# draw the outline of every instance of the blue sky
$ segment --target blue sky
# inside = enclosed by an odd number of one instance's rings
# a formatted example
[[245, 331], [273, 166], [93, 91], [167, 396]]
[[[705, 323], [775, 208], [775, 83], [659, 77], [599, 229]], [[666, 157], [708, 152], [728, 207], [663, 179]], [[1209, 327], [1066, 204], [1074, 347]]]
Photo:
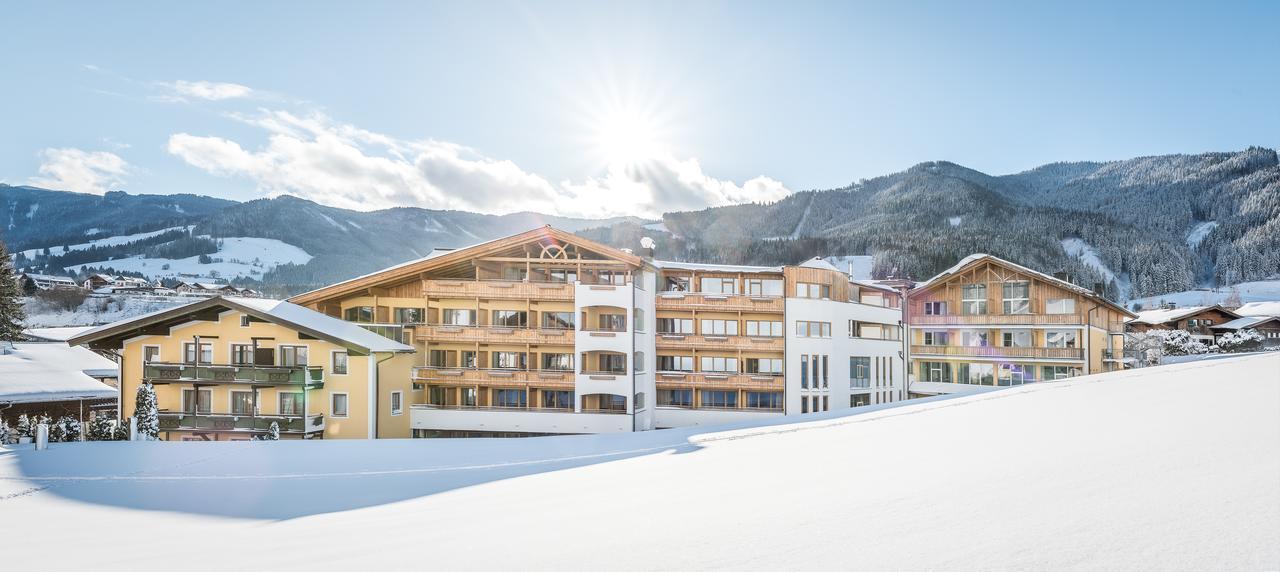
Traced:
[[1280, 145], [1280, 3], [860, 3], [632, 2], [361, 3], [281, 2], [155, 3], [35, 2], [3, 4], [0, 42], [0, 181], [88, 192], [197, 193], [243, 200], [287, 192], [336, 206], [365, 209], [402, 205], [501, 212], [529, 209], [577, 215], [642, 214], [780, 197], [798, 190], [836, 187], [929, 160], [949, 160], [993, 174], [1011, 173], [1057, 160], [1102, 160]]

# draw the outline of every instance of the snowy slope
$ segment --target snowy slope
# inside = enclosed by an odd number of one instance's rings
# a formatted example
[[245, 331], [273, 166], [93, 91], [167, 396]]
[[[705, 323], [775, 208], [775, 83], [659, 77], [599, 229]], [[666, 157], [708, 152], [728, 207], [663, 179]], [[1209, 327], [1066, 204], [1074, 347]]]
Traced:
[[228, 237], [216, 239], [222, 242], [218, 252], [209, 256], [216, 261], [210, 264], [200, 264], [198, 256], [179, 259], [133, 257], [68, 266], [68, 271], [77, 271], [82, 268], [108, 266], [118, 271], [132, 271], [139, 272], [151, 279], [168, 277], [189, 278], [201, 278], [213, 276], [213, 272], [225, 279], [241, 276], [260, 279], [265, 272], [281, 264], [305, 264], [313, 257], [302, 249], [278, 240], [252, 237]]
[[1140, 304], [1145, 308], [1157, 307], [1163, 302], [1173, 303], [1182, 306], [1223, 304], [1233, 295], [1233, 291], [1238, 292], [1241, 303], [1276, 301], [1280, 301], [1280, 279], [1274, 280], [1255, 281], [1241, 283], [1232, 287], [1190, 290], [1130, 300], [1128, 304], [1131, 308], [1136, 304]]
[[[56, 443], [47, 451], [0, 454], [0, 538], [22, 538], [21, 549], [6, 551], [6, 564], [23, 570], [56, 554], [61, 567], [145, 568], [192, 561], [192, 538], [213, 538], [222, 549], [201, 550], [191, 569], [229, 569], [250, 562], [261, 569], [612, 569], [1036, 569], [1255, 570], [1280, 568], [1280, 375], [1280, 354], [1149, 368], [978, 394], [807, 416], [805, 424], [787, 420], [731, 431], [712, 428], [520, 440], [418, 440], [233, 443]], [[1218, 399], [1205, 401], [1205, 381], [1212, 380]], [[104, 535], [104, 527], [132, 533]]]
[[122, 320], [192, 302], [194, 298], [183, 296], [107, 296], [86, 298], [82, 304], [73, 311], [66, 311], [49, 305], [37, 298], [23, 298], [23, 307], [26, 314], [25, 327], [34, 329], [43, 328], [58, 328], [74, 326], [93, 326]]
[[1204, 239], [1204, 238], [1218, 226], [1218, 222], [1214, 221], [1207, 221], [1196, 224], [1188, 234], [1186, 240], [1187, 246], [1195, 250]]
[[1115, 280], [1119, 293], [1119, 297], [1123, 300], [1128, 298], [1131, 291], [1131, 283], [1129, 277], [1124, 274], [1117, 275], [1102, 261], [1095, 249], [1079, 238], [1061, 239], [1062, 246], [1067, 255], [1077, 258], [1086, 265], [1095, 269], [1108, 281]]
[[[114, 236], [92, 240], [82, 243], [68, 245], [68, 250], [85, 250], [95, 246], [111, 246], [120, 245], [165, 233], [170, 231], [187, 229], [191, 227], [172, 227], [153, 231], [134, 234]], [[21, 251], [28, 259], [33, 258], [42, 252], [43, 248]], [[51, 253], [59, 255], [62, 251], [62, 247], [50, 247]], [[89, 229], [93, 232], [98, 229]]]

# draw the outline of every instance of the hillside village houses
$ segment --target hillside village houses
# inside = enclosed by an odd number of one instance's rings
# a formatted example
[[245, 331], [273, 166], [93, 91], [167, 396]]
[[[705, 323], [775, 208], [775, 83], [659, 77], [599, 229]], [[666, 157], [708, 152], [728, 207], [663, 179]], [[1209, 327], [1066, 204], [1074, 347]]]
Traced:
[[20, 287], [27, 291], [74, 290], [86, 291], [99, 294], [144, 295], [163, 295], [214, 296], [223, 295], [245, 297], [261, 297], [261, 293], [251, 288], [209, 282], [179, 281], [172, 288], [164, 286], [160, 280], [150, 281], [144, 278], [100, 273], [92, 274], [79, 283], [69, 277], [30, 273], [21, 273], [17, 277]]
[[[548, 226], [460, 249], [440, 249], [423, 258], [279, 301], [216, 295], [188, 305], [88, 330], [69, 341], [119, 359], [122, 396], [132, 396], [143, 382], [156, 387], [163, 439], [247, 440], [277, 423], [284, 438], [523, 436], [638, 431], [776, 417], [896, 402], [916, 396], [1052, 380], [1118, 368], [1125, 311], [1086, 289], [984, 254], [971, 257], [902, 298], [908, 283], [858, 280], [820, 259], [785, 266], [740, 266], [656, 260], [595, 242]], [[121, 414], [133, 415], [133, 399], [121, 398]]]

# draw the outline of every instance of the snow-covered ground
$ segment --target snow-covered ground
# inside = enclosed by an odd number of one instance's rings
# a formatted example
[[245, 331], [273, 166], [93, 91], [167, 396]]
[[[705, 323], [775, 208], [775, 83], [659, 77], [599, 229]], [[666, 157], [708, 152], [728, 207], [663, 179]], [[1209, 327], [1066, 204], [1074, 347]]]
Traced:
[[242, 276], [260, 279], [265, 272], [279, 265], [288, 263], [305, 264], [313, 257], [302, 249], [278, 240], [252, 237], [227, 237], [216, 239], [222, 242], [218, 253], [209, 255], [216, 262], [200, 265], [198, 256], [176, 259], [132, 257], [70, 266], [66, 270], [77, 271], [84, 267], [110, 267], [118, 271], [130, 271], [139, 272], [151, 279], [170, 277], [189, 279], [201, 279], [216, 276], [226, 279]]
[[1186, 242], [1189, 247], [1194, 250], [1204, 239], [1204, 238], [1218, 226], [1218, 222], [1214, 221], [1204, 221], [1196, 224], [1187, 235]]
[[872, 279], [872, 273], [874, 265], [874, 256], [866, 255], [853, 255], [849, 256], [831, 256], [824, 259], [843, 272], [850, 272], [850, 268], [852, 268], [851, 278], [861, 280], [868, 280]]
[[1081, 239], [1077, 238], [1061, 239], [1062, 246], [1067, 255], [1081, 259], [1082, 263], [1097, 270], [1108, 281], [1115, 280], [1120, 299], [1127, 299], [1131, 291], [1131, 282], [1127, 274], [1118, 274], [1111, 270], [1101, 259], [1094, 248]]
[[24, 326], [28, 328], [44, 328], [98, 325], [122, 320], [192, 302], [201, 299], [187, 296], [122, 296], [87, 297], [79, 307], [71, 311], [65, 311], [55, 308], [36, 298], [24, 298], [23, 305], [26, 316]]
[[[68, 245], [68, 250], [84, 250], [96, 246], [111, 246], [120, 245], [150, 237], [174, 230], [181, 230], [189, 228], [181, 226], [134, 234], [114, 236], [92, 240], [82, 243]], [[43, 252], [43, 248], [20, 251], [28, 258], [32, 258]], [[61, 246], [49, 247], [51, 254], [59, 254], [63, 251]], [[98, 229], [91, 229], [85, 233], [90, 234]]]
[[1032, 569], [1259, 570], [1280, 568], [1280, 354], [1139, 369], [952, 398], [937, 398], [780, 420], [751, 427], [669, 430], [643, 433], [502, 440], [417, 440], [208, 443], [54, 443], [48, 451], [17, 450], [0, 455], [0, 537], [22, 541], [5, 549], [5, 566], [24, 570], [55, 555], [59, 566], [226, 569], [252, 562], [255, 568], [466, 569]]
[[[1134, 304], [1140, 304], [1145, 308], [1157, 307], [1163, 302], [1174, 303], [1180, 306], [1200, 305], [1204, 306], [1225, 303], [1233, 294], [1233, 287], [1224, 287], [1209, 289], [1198, 289], [1129, 300], [1128, 307], [1132, 308]], [[1239, 283], [1234, 286], [1234, 291], [1239, 293], [1241, 303], [1275, 301], [1280, 301], [1280, 279]]]

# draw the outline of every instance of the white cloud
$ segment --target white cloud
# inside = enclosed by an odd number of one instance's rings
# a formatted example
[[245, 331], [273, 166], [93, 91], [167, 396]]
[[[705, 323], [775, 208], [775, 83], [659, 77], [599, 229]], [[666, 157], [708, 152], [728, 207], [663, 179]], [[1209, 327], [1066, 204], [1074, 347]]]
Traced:
[[596, 217], [628, 214], [653, 216], [665, 211], [691, 209], [745, 202], [778, 200], [790, 192], [781, 182], [761, 176], [740, 185], [706, 175], [696, 159], [679, 160], [668, 154], [659, 154], [651, 160], [628, 166], [613, 166], [601, 177], [554, 183], [507, 160], [491, 158], [463, 145], [431, 140], [402, 140], [334, 121], [319, 113], [301, 117], [286, 111], [263, 111], [253, 115], [236, 114], [231, 117], [269, 133], [267, 143], [254, 151], [228, 139], [180, 133], [170, 136], [167, 151], [196, 167], [216, 175], [248, 177], [266, 194], [291, 194], [335, 206], [364, 210], [401, 206], [460, 209], [494, 213], [528, 210], [556, 214]]
[[95, 194], [102, 194], [123, 184], [124, 178], [131, 168], [126, 161], [113, 153], [102, 151], [86, 151], [75, 148], [47, 148], [41, 152], [42, 163], [38, 170], [41, 176], [30, 179], [31, 184], [52, 189]]
[[185, 101], [187, 97], [214, 101], [248, 97], [254, 93], [252, 89], [241, 84], [204, 81], [194, 81], [179, 80], [172, 82], [160, 82], [160, 85], [171, 91], [171, 93], [152, 96], [153, 100], [165, 102], [178, 102]]

